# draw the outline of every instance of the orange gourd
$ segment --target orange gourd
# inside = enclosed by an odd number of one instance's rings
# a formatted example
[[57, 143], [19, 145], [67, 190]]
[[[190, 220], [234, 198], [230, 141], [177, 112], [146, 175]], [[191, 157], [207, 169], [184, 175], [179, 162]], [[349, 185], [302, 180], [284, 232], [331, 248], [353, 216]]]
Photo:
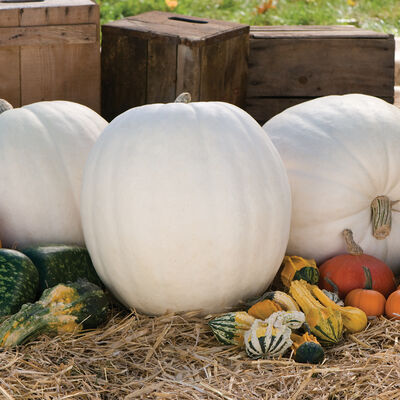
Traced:
[[385, 314], [388, 318], [393, 319], [400, 319], [400, 292], [399, 287], [398, 289], [390, 294], [386, 301], [385, 306]]
[[378, 291], [372, 289], [372, 285], [371, 274], [368, 267], [362, 266], [365, 276], [366, 284], [365, 288], [357, 288], [350, 291], [346, 296], [344, 301], [346, 306], [356, 307], [364, 311], [368, 317], [384, 315], [385, 311], [385, 307], [386, 299], [384, 295]]

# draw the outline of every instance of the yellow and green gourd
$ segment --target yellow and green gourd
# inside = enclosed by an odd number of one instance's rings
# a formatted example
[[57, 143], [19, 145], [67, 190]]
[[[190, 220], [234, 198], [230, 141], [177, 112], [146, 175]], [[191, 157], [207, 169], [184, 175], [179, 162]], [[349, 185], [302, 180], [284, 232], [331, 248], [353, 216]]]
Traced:
[[296, 280], [291, 282], [290, 293], [299, 305], [305, 315], [307, 323], [311, 331], [319, 340], [324, 345], [332, 345], [338, 343], [342, 339], [343, 331], [343, 321], [341, 312], [335, 308], [325, 306], [316, 299], [311, 293], [307, 282], [303, 280]]
[[247, 330], [249, 330], [255, 320], [255, 318], [244, 311], [239, 311], [237, 312], [232, 312], [224, 314], [209, 321], [208, 325], [211, 329], [214, 335], [220, 343], [230, 345], [234, 345], [243, 346], [244, 334]]
[[297, 334], [292, 332], [291, 337], [292, 342], [293, 340], [292, 349], [294, 352], [294, 361], [301, 363], [307, 363], [316, 364], [322, 362], [324, 358], [325, 354], [323, 348], [314, 335], [307, 332], [302, 335]]
[[311, 284], [317, 284], [319, 280], [319, 271], [317, 266], [315, 260], [311, 259], [306, 259], [302, 257], [298, 256], [285, 256], [284, 258], [283, 265], [280, 276], [281, 280], [285, 287], [289, 288], [292, 281], [302, 279]]
[[0, 347], [12, 347], [23, 344], [38, 337], [41, 334], [53, 335], [77, 332], [83, 329], [91, 329], [95, 328], [106, 321], [109, 309], [109, 302], [108, 298], [101, 288], [96, 285], [85, 280], [80, 280], [76, 282], [65, 284], [60, 284], [52, 288], [46, 289], [39, 300], [34, 303], [24, 304], [17, 313], [7, 318], [0, 326]]

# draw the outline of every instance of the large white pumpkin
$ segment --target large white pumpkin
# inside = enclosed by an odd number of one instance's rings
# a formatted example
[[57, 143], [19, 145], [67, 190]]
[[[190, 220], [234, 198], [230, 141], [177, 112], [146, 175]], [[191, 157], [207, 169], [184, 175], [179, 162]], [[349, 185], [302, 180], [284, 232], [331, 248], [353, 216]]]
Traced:
[[261, 127], [244, 111], [232, 105], [220, 102], [200, 102], [191, 104], [178, 103], [146, 105], [129, 110], [113, 120], [103, 133], [91, 152], [85, 170], [82, 192], [81, 211], [85, 240], [97, 272], [105, 284], [125, 305], [149, 314], [159, 314], [169, 311], [201, 310], [205, 312], [223, 311], [241, 300], [261, 293], [270, 284], [282, 261], [288, 240], [291, 202], [288, 179], [278, 153]]
[[80, 219], [80, 193], [83, 170], [88, 152], [108, 122], [92, 110], [82, 105], [64, 101], [45, 101], [6, 111], [0, 113], [0, 238], [5, 246], [18, 245], [19, 247], [32, 244], [49, 243], [83, 244], [83, 236]]
[[[329, 96], [309, 101], [288, 109], [269, 120], [263, 127], [279, 151], [287, 170], [291, 186], [293, 204], [291, 230], [288, 248], [288, 253], [316, 259], [318, 263], [338, 254], [347, 252], [342, 232], [345, 228], [352, 229], [355, 239], [365, 252], [383, 260], [396, 272], [400, 271], [400, 204], [392, 203], [400, 199], [400, 109], [380, 99], [360, 94], [350, 94], [341, 96]], [[376, 198], [380, 198], [381, 213], [386, 207], [387, 215], [392, 217], [391, 232], [386, 225], [381, 234], [373, 234], [373, 229], [371, 205]], [[397, 211], [390, 212], [390, 207]]]

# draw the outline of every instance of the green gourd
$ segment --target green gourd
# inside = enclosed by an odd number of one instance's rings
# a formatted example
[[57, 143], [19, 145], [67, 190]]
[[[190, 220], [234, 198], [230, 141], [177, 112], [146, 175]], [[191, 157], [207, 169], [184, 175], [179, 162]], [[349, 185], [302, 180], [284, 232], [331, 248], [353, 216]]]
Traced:
[[67, 284], [60, 284], [52, 288], [46, 289], [43, 293], [41, 297], [37, 302], [25, 304], [21, 307], [20, 311], [6, 319], [0, 326], [0, 347], [12, 347], [23, 344], [36, 338], [42, 334], [53, 336], [58, 334], [78, 332], [84, 329], [91, 329], [95, 328], [106, 321], [108, 315], [109, 305], [109, 301], [103, 290], [96, 285], [85, 280], [80, 280], [76, 282]]

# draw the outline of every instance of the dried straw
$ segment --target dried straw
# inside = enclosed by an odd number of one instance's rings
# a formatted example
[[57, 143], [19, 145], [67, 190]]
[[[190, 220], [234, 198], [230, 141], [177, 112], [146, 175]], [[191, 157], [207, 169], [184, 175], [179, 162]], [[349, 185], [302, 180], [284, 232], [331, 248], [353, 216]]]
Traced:
[[400, 321], [390, 321], [384, 318], [372, 320], [365, 332], [346, 336], [341, 344], [326, 350], [326, 360], [321, 364], [315, 366], [293, 362], [290, 353], [278, 359], [250, 360], [240, 348], [219, 345], [209, 329], [206, 321], [213, 316], [201, 317], [194, 313], [150, 317], [134, 313], [129, 314], [119, 311], [113, 315], [107, 325], [94, 331], [51, 338], [44, 336], [34, 342], [18, 348], [0, 351], [0, 399], [177, 399], [181, 400], [226, 399], [281, 399], [290, 400], [323, 399], [332, 400], [355, 399], [400, 399], [400, 360], [399, 349]]

